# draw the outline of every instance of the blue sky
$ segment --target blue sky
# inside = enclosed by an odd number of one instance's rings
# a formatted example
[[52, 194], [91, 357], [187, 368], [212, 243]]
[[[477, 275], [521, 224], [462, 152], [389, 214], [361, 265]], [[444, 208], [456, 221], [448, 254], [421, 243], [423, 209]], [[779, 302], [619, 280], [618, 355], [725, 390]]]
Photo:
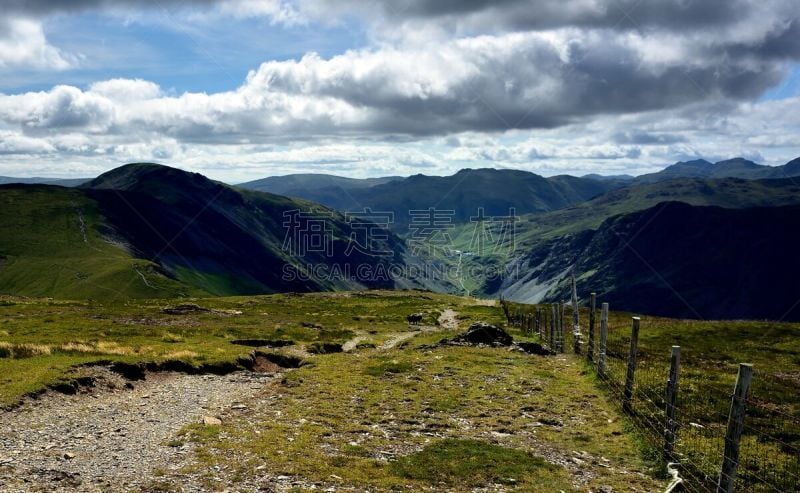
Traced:
[[184, 14], [165, 14], [155, 11], [138, 20], [129, 20], [100, 12], [90, 12], [73, 15], [58, 15], [46, 21], [44, 27], [51, 44], [71, 53], [78, 53], [85, 57], [85, 61], [68, 70], [54, 72], [34, 70], [20, 70], [4, 76], [0, 89], [7, 94], [46, 90], [57, 84], [69, 84], [82, 87], [96, 81], [117, 78], [140, 78], [158, 83], [161, 87], [178, 92], [216, 92], [234, 89], [242, 84], [248, 72], [265, 61], [299, 58], [312, 51], [327, 57], [366, 45], [365, 31], [353, 19], [335, 26], [313, 25], [279, 26], [264, 18], [226, 19], [224, 23], [213, 22], [191, 23], [184, 19]]
[[746, 157], [767, 164], [781, 164], [800, 155], [800, 17], [791, 0], [709, 0], [705, 3], [664, 0], [655, 4], [630, 0], [509, 0], [500, 4], [486, 1], [442, 3], [428, 0], [358, 2], [354, 0], [163, 0], [146, 9], [131, 0], [77, 0], [73, 2], [8, 0], [6, 19], [0, 20], [0, 175], [92, 176], [129, 161], [157, 161], [235, 182], [269, 175], [313, 171], [356, 176], [411, 174], [450, 174], [464, 167], [522, 168], [543, 174], [646, 173], [681, 159]]

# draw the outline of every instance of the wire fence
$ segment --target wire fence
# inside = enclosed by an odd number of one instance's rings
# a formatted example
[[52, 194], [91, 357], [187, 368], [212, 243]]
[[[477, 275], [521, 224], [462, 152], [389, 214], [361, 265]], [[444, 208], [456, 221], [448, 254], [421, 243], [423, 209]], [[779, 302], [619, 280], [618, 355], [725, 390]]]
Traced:
[[[771, 388], [785, 384], [755, 372], [752, 385], [742, 381], [742, 364], [739, 374], [725, 375], [721, 378], [711, 378], [707, 368], [676, 364], [672, 347], [640, 346], [632, 325], [639, 325], [638, 317], [624, 324], [616, 318], [604, 324], [601, 319], [607, 320], [599, 310], [591, 315], [595, 323], [590, 324], [590, 308], [579, 308], [581, 322], [578, 331], [574, 330], [571, 307], [567, 304], [549, 305], [528, 305], [503, 302], [508, 322], [532, 336], [538, 336], [543, 344], [556, 353], [574, 352], [584, 356], [602, 386], [623, 405], [623, 410], [645, 441], [651, 459], [678, 464], [683, 490], [693, 492], [800, 492], [800, 405], [776, 401], [775, 396], [783, 394]], [[675, 380], [670, 387], [671, 370], [675, 372]], [[603, 324], [607, 327], [604, 337], [601, 333]], [[601, 337], [605, 339], [605, 346], [601, 346]]]

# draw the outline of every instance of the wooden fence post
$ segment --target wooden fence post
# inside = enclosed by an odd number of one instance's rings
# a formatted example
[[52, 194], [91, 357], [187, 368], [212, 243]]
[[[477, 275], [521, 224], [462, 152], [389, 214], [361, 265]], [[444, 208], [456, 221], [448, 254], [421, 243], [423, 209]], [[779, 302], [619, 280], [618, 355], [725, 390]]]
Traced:
[[600, 344], [598, 360], [598, 368], [597, 372], [600, 377], [605, 377], [605, 367], [607, 348], [608, 321], [609, 313], [609, 303], [602, 303], [601, 308], [600, 333]]
[[574, 267], [573, 267], [571, 276], [572, 286], [571, 302], [572, 308], [572, 323], [573, 345], [574, 354], [580, 354], [581, 348], [581, 338], [577, 289]]
[[588, 334], [587, 361], [592, 362], [594, 357], [594, 340], [595, 336], [594, 332], [595, 326], [596, 298], [596, 293], [592, 292], [590, 295], [589, 320]]
[[623, 410], [627, 412], [632, 412], [632, 402], [634, 381], [634, 377], [636, 366], [638, 343], [638, 336], [640, 325], [640, 317], [632, 317], [630, 348], [628, 358], [627, 371], [623, 399]]
[[562, 300], [558, 305], [558, 315], [559, 319], [558, 330], [558, 339], [557, 346], [558, 344], [559, 353], [564, 353], [564, 323], [565, 305]]
[[553, 352], [557, 352], [557, 349], [555, 345], [556, 320], [557, 316], [556, 315], [556, 309], [554, 304], [550, 306], [551, 310], [550, 331], [550, 346]]
[[678, 383], [680, 364], [680, 346], [672, 346], [669, 375], [667, 383], [665, 402], [664, 459], [669, 462], [674, 461], [674, 450], [676, 427], [677, 423], [675, 419], [678, 389]]
[[560, 353], [561, 351], [561, 325], [562, 321], [561, 316], [561, 308], [560, 303], [555, 304], [556, 322], [556, 351]]
[[748, 390], [752, 380], [753, 370], [752, 364], [740, 364], [729, 413], [727, 430], [722, 465], [717, 489], [717, 493], [733, 493], [739, 459], [740, 443], [743, 430], [743, 423], [746, 411], [746, 402]]
[[536, 316], [536, 332], [539, 336], [541, 339], [542, 333], [542, 311], [540, 307], [537, 307]]

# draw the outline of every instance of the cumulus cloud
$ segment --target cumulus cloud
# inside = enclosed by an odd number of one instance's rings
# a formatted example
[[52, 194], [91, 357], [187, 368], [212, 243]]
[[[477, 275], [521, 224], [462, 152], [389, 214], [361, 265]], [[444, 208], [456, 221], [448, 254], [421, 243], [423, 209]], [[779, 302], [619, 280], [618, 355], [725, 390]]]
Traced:
[[400, 135], [415, 137], [463, 132], [557, 127], [598, 115], [631, 113], [680, 107], [701, 101], [751, 100], [779, 81], [784, 73], [782, 66], [759, 60], [706, 59], [703, 64], [686, 64], [694, 53], [669, 57], [649, 57], [649, 40], [635, 33], [589, 32], [569, 28], [545, 33], [531, 32], [464, 38], [441, 44], [436, 50], [389, 47], [351, 51], [326, 59], [312, 53], [299, 60], [266, 62], [250, 73], [238, 90], [215, 93], [189, 93], [167, 97], [150, 81], [118, 79], [95, 83], [86, 90], [60, 85], [47, 92], [0, 96], [0, 120], [27, 130], [83, 127], [92, 132], [136, 129], [138, 133], [156, 132], [187, 141], [237, 142], [245, 138], [303, 139], [317, 136], [351, 135], [381, 138]]
[[30, 69], [42, 69], [63, 70], [69, 68], [75, 64], [76, 60], [74, 56], [67, 55], [57, 48], [49, 44], [39, 21], [22, 18], [5, 18], [0, 20], [0, 69], [5, 70], [21, 68]]
[[[557, 166], [575, 171], [591, 165], [614, 171], [651, 171], [645, 167], [686, 156], [730, 157], [731, 152], [777, 161], [798, 150], [798, 113], [785, 110], [799, 105], [793, 98], [774, 105], [758, 98], [785, 77], [790, 64], [800, 59], [800, 15], [793, 0], [666, 0], [652, 3], [633, 0], [467, 0], [378, 0], [368, 3], [344, 0], [163, 0], [146, 5], [175, 10], [203, 7], [197, 16], [261, 17], [283, 25], [339, 21], [354, 15], [364, 21], [371, 36], [369, 46], [325, 58], [313, 52], [295, 60], [267, 61], [251, 71], [238, 88], [226, 91], [174, 93], [144, 79], [110, 79], [79, 87], [61, 85], [39, 92], [0, 95], [0, 154], [24, 156], [74, 156], [89, 160], [171, 160], [213, 167], [277, 166], [281, 158], [302, 168], [334, 166], [341, 172], [367, 167], [372, 175], [392, 167], [441, 171], [475, 163], [523, 167], [549, 173]], [[0, 65], [67, 69], [75, 60], [47, 43], [40, 20], [51, 14], [97, 9], [113, 13], [142, 7], [131, 0], [79, 0], [64, 2], [10, 0], [3, 6], [11, 16], [0, 24]], [[309, 148], [305, 165], [293, 159]], [[351, 143], [335, 149], [329, 140]]]

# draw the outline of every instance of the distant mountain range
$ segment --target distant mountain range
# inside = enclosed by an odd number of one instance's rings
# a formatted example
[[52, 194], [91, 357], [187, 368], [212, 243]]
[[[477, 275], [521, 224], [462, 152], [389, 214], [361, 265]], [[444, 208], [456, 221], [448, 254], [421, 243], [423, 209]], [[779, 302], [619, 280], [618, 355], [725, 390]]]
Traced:
[[758, 164], [743, 158], [735, 158], [714, 163], [701, 159], [676, 163], [656, 173], [641, 175], [633, 179], [638, 183], [649, 183], [678, 178], [732, 178], [755, 179], [775, 179], [788, 178], [800, 176], [800, 158], [795, 159], [782, 166], [767, 166]]
[[291, 188], [293, 196], [313, 200], [340, 211], [356, 211], [369, 208], [375, 211], [385, 211], [394, 213], [396, 227], [408, 225], [412, 212], [433, 208], [443, 211], [453, 211], [451, 218], [454, 222], [467, 222], [483, 208], [485, 216], [506, 216], [513, 207], [516, 214], [551, 211], [579, 203], [621, 186], [617, 181], [580, 178], [564, 175], [547, 178], [526, 171], [485, 169], [464, 169], [449, 177], [415, 175], [405, 178], [392, 177], [374, 180], [331, 180], [328, 176], [291, 175], [280, 180], [270, 178], [240, 185], [240, 187], [280, 193], [288, 191], [287, 183], [299, 182], [308, 185], [306, 189]]
[[311, 200], [341, 211], [357, 211], [366, 208], [394, 212], [396, 226], [403, 227], [409, 223], [409, 211], [426, 209], [430, 207], [443, 210], [454, 210], [454, 222], [468, 222], [481, 206], [487, 216], [507, 215], [510, 207], [515, 208], [517, 214], [542, 213], [563, 209], [586, 201], [610, 191], [634, 185], [641, 185], [686, 178], [705, 178], [709, 179], [736, 178], [752, 180], [761, 179], [780, 179], [800, 177], [800, 157], [782, 166], [760, 165], [740, 157], [714, 163], [699, 160], [676, 163], [659, 172], [635, 177], [628, 175], [607, 176], [592, 174], [577, 177], [562, 175], [546, 178], [527, 171], [486, 169], [464, 169], [451, 176], [414, 175], [406, 178], [393, 176], [380, 178], [358, 179], [318, 174], [302, 174], [271, 177], [241, 184], [237, 187]]
[[362, 191], [371, 187], [403, 179], [403, 177], [389, 177], [358, 179], [325, 174], [294, 174], [282, 176], [274, 176], [237, 185], [241, 188], [306, 199], [329, 206], [341, 211], [350, 210], [357, 210], [361, 207], [352, 194], [359, 195]]
[[[799, 265], [793, 257], [800, 237], [800, 158], [780, 167], [765, 167], [740, 158], [716, 163], [697, 161], [675, 164], [656, 174], [639, 177], [543, 177], [519, 170], [468, 169], [446, 177], [420, 175], [361, 180], [313, 174], [269, 178], [234, 187], [170, 167], [144, 163], [122, 166], [76, 187], [35, 184], [0, 184], [0, 293], [103, 300], [348, 289], [421, 287], [438, 291], [463, 292], [530, 302], [562, 300], [567, 294], [567, 274], [575, 267], [582, 297], [591, 289], [617, 309], [694, 318], [768, 318], [800, 321], [800, 312], [789, 300], [800, 299], [800, 291], [794, 287]], [[425, 228], [447, 227], [452, 248], [441, 251], [416, 251], [413, 247], [409, 211], [452, 211]], [[482, 208], [485, 216], [505, 216], [512, 207], [518, 217], [512, 237], [495, 234], [504, 248], [482, 251], [470, 218]], [[393, 233], [369, 218], [355, 221], [343, 212], [365, 210], [394, 212]], [[406, 275], [410, 270], [430, 265], [450, 268], [451, 278]], [[365, 251], [360, 240], [367, 229], [373, 241]], [[298, 229], [317, 238], [295, 238]], [[369, 269], [368, 274], [350, 272], [359, 266]], [[291, 197], [248, 188], [278, 191]], [[316, 196], [324, 205], [303, 198]], [[309, 277], [306, 266], [317, 270]]]
[[66, 179], [50, 178], [37, 177], [27, 178], [20, 178], [0, 176], [0, 185], [9, 184], [33, 184], [54, 185], [66, 187], [76, 187], [90, 180], [89, 178]]

